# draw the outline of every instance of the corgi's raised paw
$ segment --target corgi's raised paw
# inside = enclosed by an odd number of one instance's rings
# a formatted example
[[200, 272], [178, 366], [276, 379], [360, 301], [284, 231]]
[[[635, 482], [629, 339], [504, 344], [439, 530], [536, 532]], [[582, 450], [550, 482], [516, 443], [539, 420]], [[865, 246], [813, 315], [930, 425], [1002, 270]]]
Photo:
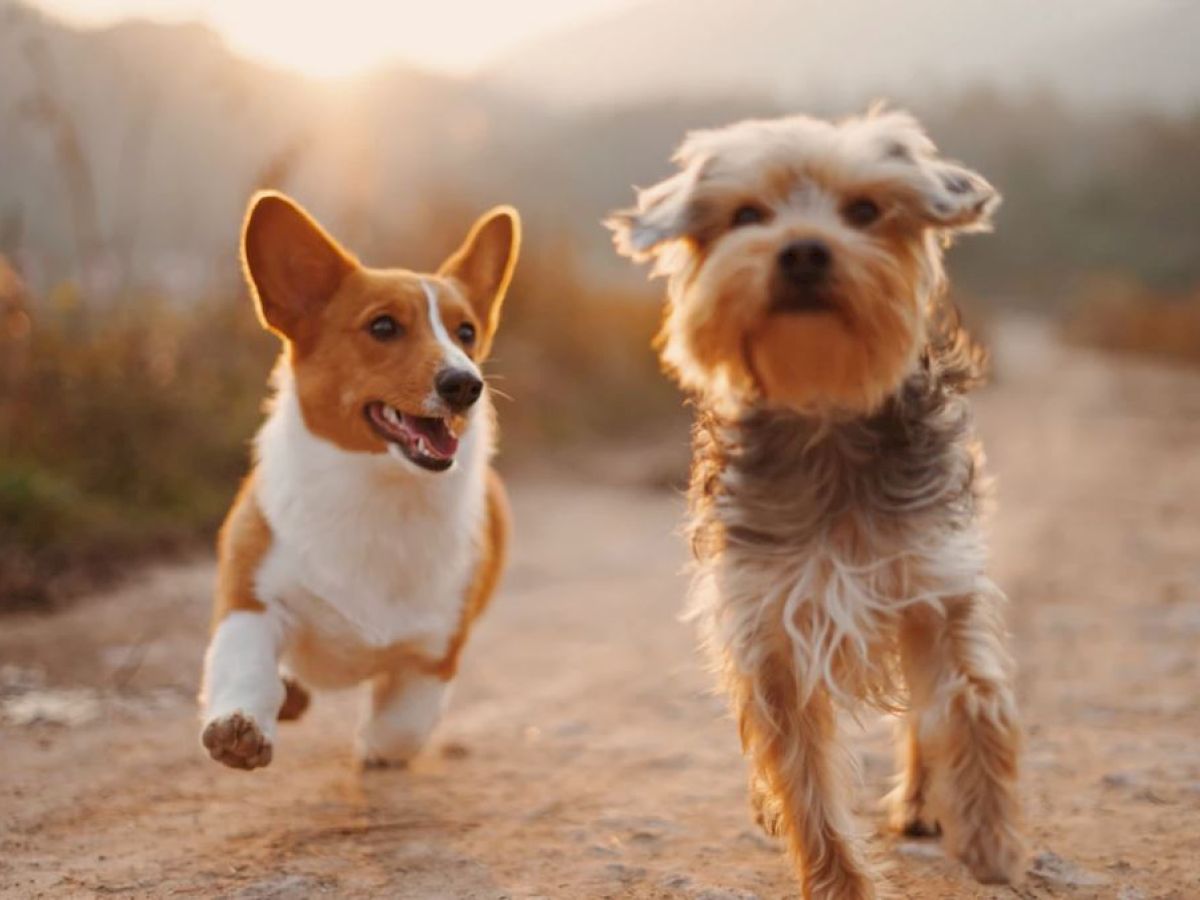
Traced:
[[268, 765], [272, 758], [273, 751], [271, 742], [253, 717], [240, 711], [236, 711], [227, 715], [216, 717], [206, 724], [202, 733], [202, 742], [214, 760], [233, 768], [248, 770]]

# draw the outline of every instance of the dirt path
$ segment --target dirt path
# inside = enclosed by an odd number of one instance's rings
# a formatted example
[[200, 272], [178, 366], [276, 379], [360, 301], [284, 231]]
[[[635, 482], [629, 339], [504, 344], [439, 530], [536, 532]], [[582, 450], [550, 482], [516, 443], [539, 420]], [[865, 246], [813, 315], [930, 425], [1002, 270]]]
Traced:
[[[272, 767], [249, 775], [217, 767], [201, 755], [192, 701], [206, 627], [210, 563], [152, 572], [126, 588], [50, 618], [0, 619], [0, 877], [2, 896], [146, 896], [500, 898], [768, 898], [792, 896], [792, 880], [779, 851], [749, 823], [734, 729], [710, 691], [687, 628], [679, 624], [684, 550], [673, 533], [682, 505], [673, 493], [586, 479], [515, 484], [519, 533], [515, 560], [497, 603], [469, 650], [456, 698], [430, 752], [409, 773], [357, 774], [348, 755], [356, 698], [323, 695], [303, 723], [284, 728]], [[997, 578], [1008, 590], [1029, 741], [1024, 784], [1035, 862], [1026, 883], [1015, 889], [979, 889], [932, 844], [872, 838], [901, 897], [1007, 897], [1200, 898], [1200, 377], [1064, 351], [1019, 322], [1002, 330], [999, 384], [979, 398], [979, 418], [1001, 486], [1001, 508], [994, 527]], [[858, 807], [867, 828], [881, 827], [876, 804], [891, 771], [886, 723], [871, 720], [853, 740], [864, 767]]]

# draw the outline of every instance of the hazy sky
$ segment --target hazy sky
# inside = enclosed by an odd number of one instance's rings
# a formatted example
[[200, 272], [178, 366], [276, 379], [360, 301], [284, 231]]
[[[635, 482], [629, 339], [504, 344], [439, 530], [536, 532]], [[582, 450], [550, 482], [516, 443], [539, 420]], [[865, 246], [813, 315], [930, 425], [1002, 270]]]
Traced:
[[587, 19], [610, 9], [631, 4], [634, 0], [389, 0], [207, 0], [31, 0], [35, 5], [77, 24], [104, 24], [134, 15], [166, 21], [201, 20], [218, 30], [234, 49], [249, 56], [319, 76], [352, 74], [389, 60], [400, 59], [449, 72], [466, 72], [538, 33]]

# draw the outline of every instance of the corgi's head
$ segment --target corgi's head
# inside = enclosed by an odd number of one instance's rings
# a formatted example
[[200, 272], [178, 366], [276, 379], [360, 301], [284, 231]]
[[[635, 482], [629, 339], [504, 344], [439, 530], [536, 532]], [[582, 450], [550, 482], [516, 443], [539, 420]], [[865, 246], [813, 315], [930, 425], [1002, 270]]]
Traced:
[[343, 449], [363, 453], [390, 453], [426, 471], [445, 471], [453, 465], [458, 444], [486, 387], [480, 368], [490, 349], [519, 250], [520, 228], [517, 212], [509, 207], [495, 208], [478, 219], [463, 243], [433, 275], [398, 269], [374, 269], [363, 266], [294, 201], [280, 193], [262, 192], [251, 198], [242, 234], [243, 263], [262, 324], [283, 340], [302, 415], [309, 430]]

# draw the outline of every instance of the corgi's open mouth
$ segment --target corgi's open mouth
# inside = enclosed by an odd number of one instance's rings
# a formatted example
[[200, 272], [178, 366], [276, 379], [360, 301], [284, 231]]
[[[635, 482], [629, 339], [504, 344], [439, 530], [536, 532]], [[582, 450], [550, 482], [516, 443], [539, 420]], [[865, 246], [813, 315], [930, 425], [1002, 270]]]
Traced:
[[417, 416], [401, 412], [380, 400], [367, 404], [364, 411], [368, 421], [381, 438], [397, 448], [413, 463], [431, 471], [444, 471], [452, 467], [459, 442], [444, 418]]

